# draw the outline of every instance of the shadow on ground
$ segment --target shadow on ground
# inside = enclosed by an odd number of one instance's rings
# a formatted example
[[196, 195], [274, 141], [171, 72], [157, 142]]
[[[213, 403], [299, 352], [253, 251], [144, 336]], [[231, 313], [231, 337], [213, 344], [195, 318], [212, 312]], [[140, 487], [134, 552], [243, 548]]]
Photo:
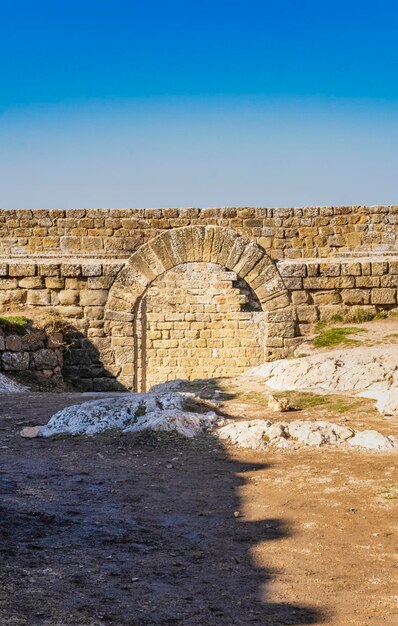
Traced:
[[243, 508], [239, 494], [246, 481], [267, 471], [267, 465], [241, 463], [232, 459], [216, 439], [209, 434], [191, 441], [168, 435], [120, 435], [47, 440], [24, 440], [17, 435], [22, 425], [43, 422], [58, 408], [88, 398], [79, 396], [32, 394], [16, 394], [4, 398], [0, 412], [0, 424], [3, 442], [0, 487], [2, 498], [0, 515], [1, 559], [0, 623], [4, 626], [97, 626], [111, 624], [117, 626], [143, 626], [168, 625], [205, 626], [319, 624], [325, 622], [321, 614], [298, 599], [297, 604], [273, 602], [267, 587], [278, 572], [256, 567], [251, 557], [251, 549], [261, 542], [277, 542], [295, 531], [289, 519], [267, 519], [252, 522], [233, 514]]

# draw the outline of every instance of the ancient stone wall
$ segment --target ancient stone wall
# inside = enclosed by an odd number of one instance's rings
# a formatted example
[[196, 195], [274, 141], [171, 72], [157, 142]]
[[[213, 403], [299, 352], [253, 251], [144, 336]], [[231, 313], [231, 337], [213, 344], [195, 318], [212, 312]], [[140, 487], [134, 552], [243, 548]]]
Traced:
[[341, 253], [350, 253], [355, 250], [379, 252], [384, 251], [398, 251], [397, 227], [398, 221], [398, 206], [344, 206], [340, 207], [314, 207], [279, 209], [266, 208], [156, 209], [81, 209], [64, 211], [56, 210], [24, 210], [0, 211], [0, 254], [27, 256], [33, 254], [40, 256], [76, 255], [126, 258], [141, 246], [166, 230], [188, 226], [217, 225], [233, 229], [264, 247], [272, 259], [326, 257]]
[[34, 383], [46, 383], [58, 384], [62, 377], [64, 343], [63, 336], [60, 332], [48, 333], [43, 330], [29, 330], [21, 334], [16, 334], [11, 330], [0, 329], [0, 370], [18, 378], [21, 382]]
[[263, 360], [289, 356], [305, 336], [312, 332], [317, 321], [344, 313], [355, 306], [370, 312], [397, 306], [398, 266], [397, 227], [398, 207], [325, 207], [297, 209], [206, 209], [27, 211], [0, 211], [0, 307], [3, 312], [27, 312], [48, 307], [70, 323], [69, 349], [64, 356], [63, 375], [78, 388], [87, 390], [138, 389], [170, 378], [233, 375]]

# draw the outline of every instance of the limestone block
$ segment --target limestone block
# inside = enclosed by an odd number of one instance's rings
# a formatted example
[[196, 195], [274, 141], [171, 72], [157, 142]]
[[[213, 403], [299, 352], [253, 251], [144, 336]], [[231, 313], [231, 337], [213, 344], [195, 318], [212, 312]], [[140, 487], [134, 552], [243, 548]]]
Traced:
[[284, 292], [281, 293], [276, 295], [272, 298], [268, 300], [265, 305], [265, 311], [272, 311], [290, 306], [290, 299], [288, 294]]
[[264, 251], [254, 242], [247, 245], [236, 265], [232, 268], [239, 276], [244, 277], [249, 273], [264, 256]]
[[79, 292], [78, 290], [66, 289], [67, 290], [63, 290], [58, 293], [59, 303], [62, 305], [74, 305], [78, 303], [79, 301]]
[[106, 304], [108, 297], [108, 290], [100, 290], [88, 289], [86, 290], [82, 290], [78, 293], [80, 293], [80, 306], [95, 306], [102, 305]]
[[312, 277], [307, 277], [303, 279], [303, 283], [304, 289], [317, 290], [321, 290], [334, 289], [336, 285], [336, 277], [320, 276], [314, 276]]
[[319, 270], [321, 275], [324, 276], [340, 276], [341, 271], [341, 267], [339, 263], [320, 263]]
[[214, 232], [214, 227], [212, 226], [206, 226], [205, 229], [204, 239], [203, 246], [203, 261], [206, 262], [210, 262], [211, 258], [212, 242], [213, 242]]
[[81, 237], [77, 236], [60, 236], [60, 248], [62, 252], [69, 253], [75, 253], [79, 252], [84, 249], [84, 245], [81, 243], [85, 240]]
[[40, 277], [25, 277], [27, 278], [20, 279], [18, 282], [18, 286], [24, 289], [34, 289], [41, 288], [43, 285], [43, 279]]
[[192, 228], [193, 255], [193, 261], [203, 262], [203, 251], [205, 236], [205, 228], [203, 227], [196, 226]]
[[134, 318], [133, 314], [130, 313], [126, 313], [122, 311], [113, 311], [109, 309], [107, 309], [104, 316], [106, 320], [112, 321], [129, 322], [133, 322]]
[[73, 306], [61, 305], [63, 306], [58, 306], [54, 307], [55, 312], [59, 314], [62, 317], [67, 318], [71, 318], [75, 319], [80, 318], [83, 316], [83, 311], [81, 307], [77, 306]]
[[348, 233], [345, 236], [345, 242], [347, 246], [355, 250], [356, 249], [360, 246], [362, 242], [362, 238], [360, 232], [356, 232], [352, 231], [354, 232]]
[[84, 308], [84, 314], [85, 318], [87, 318], [91, 320], [102, 320], [104, 316], [104, 306], [89, 306]]
[[395, 304], [396, 300], [397, 290], [388, 288], [375, 288], [371, 290], [371, 304]]
[[293, 291], [297, 290], [299, 291], [303, 289], [303, 279], [298, 277], [285, 277], [283, 280], [285, 286], [287, 290]]
[[83, 277], [92, 277], [101, 276], [102, 272], [102, 264], [100, 263], [83, 263], [81, 267], [81, 273]]
[[305, 264], [301, 263], [285, 263], [281, 262], [277, 264], [280, 274], [283, 278], [288, 277], [306, 277], [306, 268]]
[[300, 305], [296, 307], [296, 314], [298, 319], [300, 323], [314, 323], [318, 321], [319, 316], [317, 307], [313, 305]]
[[175, 260], [170, 252], [170, 248], [168, 248], [165, 242], [163, 237], [157, 237], [149, 242], [148, 246], [151, 252], [159, 259], [161, 267], [162, 267], [166, 270], [173, 268], [175, 264]]
[[388, 264], [389, 268], [389, 272], [392, 274], [398, 274], [398, 261], [389, 261]]
[[349, 305], [353, 305], [368, 304], [370, 301], [370, 290], [364, 289], [343, 289], [341, 293], [342, 299], [345, 304]]
[[398, 275], [388, 274], [390, 275], [381, 276], [380, 279], [380, 286], [383, 287], [393, 287], [397, 288], [398, 286]]
[[[211, 251], [210, 256], [210, 261], [214, 263], [218, 263], [219, 255], [223, 253], [224, 249], [224, 237], [225, 234], [224, 229], [216, 226], [215, 225], [213, 234]], [[229, 270], [232, 267], [228, 264], [225, 265]], [[225, 244], [228, 248], [228, 241]], [[235, 240], [239, 239], [238, 236]]]
[[61, 266], [61, 276], [69, 278], [73, 278], [81, 276], [81, 265], [77, 263], [63, 263]]
[[51, 301], [51, 291], [48, 289], [35, 289], [37, 290], [27, 291], [27, 305], [35, 305], [42, 306], [49, 305]]
[[371, 269], [372, 275], [382, 275], [387, 274], [388, 268], [388, 263], [385, 261], [381, 262], [372, 262], [371, 265]]
[[225, 229], [223, 235], [223, 239], [219, 254], [218, 253], [218, 258], [217, 262], [222, 266], [227, 267], [227, 262], [229, 255], [237, 237], [236, 231], [229, 229]]
[[285, 321], [287, 322], [271, 322], [267, 324], [267, 333], [269, 337], [273, 337], [277, 336], [282, 337], [295, 337], [295, 326], [293, 321], [291, 322]]
[[60, 276], [61, 266], [58, 262], [58, 264], [50, 263], [46, 263], [44, 264], [39, 264], [38, 268], [38, 272], [40, 276], [55, 277]]
[[312, 298], [315, 304], [323, 306], [325, 305], [338, 304], [341, 302], [341, 296], [339, 291], [335, 290], [328, 291], [321, 291], [312, 293]]
[[19, 263], [10, 263], [9, 268], [9, 276], [14, 277], [22, 277], [35, 276], [37, 268], [36, 264], [32, 263], [27, 263], [21, 262]]
[[9, 290], [16, 289], [18, 286], [18, 280], [16, 279], [11, 279], [3, 278], [1, 279], [0, 280], [0, 290]]
[[355, 286], [355, 282], [359, 277], [356, 278], [352, 276], [341, 276], [335, 278], [335, 287], [341, 289], [345, 289], [354, 288]]
[[186, 262], [187, 256], [186, 242], [187, 236], [184, 228], [177, 228], [169, 232], [169, 242], [171, 249], [172, 257], [174, 261], [175, 265]]
[[309, 303], [311, 299], [311, 298], [310, 294], [306, 291], [296, 291], [292, 293], [292, 302], [294, 305], [305, 304]]
[[380, 285], [380, 278], [379, 276], [375, 276], [363, 275], [364, 276], [360, 276], [356, 277], [355, 282], [355, 286], [358, 288], [370, 288], [379, 287]]
[[16, 305], [23, 304], [26, 299], [26, 291], [21, 289], [14, 289], [10, 290], [0, 291], [0, 306], [9, 305]]
[[360, 263], [345, 262], [341, 264], [341, 275], [344, 276], [346, 275], [351, 276], [360, 276], [362, 272]]
[[65, 284], [65, 280], [64, 278], [54, 277], [46, 277], [45, 280], [45, 285], [47, 289], [63, 289]]

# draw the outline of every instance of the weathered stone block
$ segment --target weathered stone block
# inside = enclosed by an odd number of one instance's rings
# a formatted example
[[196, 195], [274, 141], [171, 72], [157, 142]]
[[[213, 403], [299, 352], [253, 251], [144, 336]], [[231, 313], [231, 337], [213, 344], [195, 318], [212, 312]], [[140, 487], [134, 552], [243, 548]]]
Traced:
[[0, 306], [11, 305], [19, 305], [25, 303], [26, 297], [26, 291], [21, 289], [14, 289], [9, 291], [5, 290], [6, 291], [0, 291]]
[[61, 305], [74, 305], [78, 303], [79, 301], [79, 293], [81, 293], [77, 290], [73, 290], [69, 289], [68, 290], [64, 290], [59, 292], [58, 294], [59, 302]]
[[63, 263], [61, 266], [61, 276], [71, 278], [77, 277], [81, 276], [81, 265], [78, 263]]
[[370, 302], [370, 290], [366, 289], [343, 289], [341, 293], [342, 301], [343, 299], [344, 304], [350, 305], [354, 305], [367, 304]]
[[5, 338], [5, 346], [7, 350], [14, 351], [20, 351], [22, 346], [22, 340], [21, 336], [15, 335], [10, 335]]
[[9, 290], [16, 289], [18, 286], [18, 280], [16, 279], [9, 279], [3, 278], [1, 279], [0, 280], [0, 290]]
[[54, 277], [49, 277], [45, 278], [45, 284], [46, 288], [51, 289], [63, 289], [65, 284], [65, 280], [64, 278]]
[[[43, 279], [40, 277], [28, 277], [21, 279], [18, 281], [18, 285], [20, 288], [27, 289], [39, 289], [44, 286], [43, 285]], [[1, 284], [0, 287], [1, 289]]]
[[100, 263], [83, 263], [81, 269], [82, 276], [87, 277], [96, 277], [101, 276], [102, 272], [102, 264]]
[[314, 323], [318, 321], [319, 316], [317, 307], [313, 305], [300, 305], [296, 307], [296, 312], [298, 321], [302, 323]]
[[396, 297], [397, 291], [396, 289], [382, 288], [375, 288], [371, 290], [371, 303], [374, 304], [386, 305], [391, 304], [396, 304]]
[[10, 263], [8, 272], [10, 277], [22, 277], [35, 276], [37, 269], [36, 263], [19, 262], [21, 263]]
[[1, 357], [2, 365], [4, 370], [9, 371], [23, 371], [29, 368], [30, 357], [28, 352], [4, 352]]
[[33, 353], [33, 364], [35, 369], [40, 370], [52, 370], [59, 364], [58, 357], [56, 351], [52, 349], [48, 349], [44, 348]]
[[27, 304], [30, 305], [42, 306], [49, 305], [51, 301], [51, 291], [48, 289], [35, 289], [37, 290], [27, 291]]
[[97, 290], [91, 289], [89, 290], [84, 290], [80, 291], [80, 302], [81, 306], [95, 306], [102, 305], [106, 304], [108, 297], [108, 290]]

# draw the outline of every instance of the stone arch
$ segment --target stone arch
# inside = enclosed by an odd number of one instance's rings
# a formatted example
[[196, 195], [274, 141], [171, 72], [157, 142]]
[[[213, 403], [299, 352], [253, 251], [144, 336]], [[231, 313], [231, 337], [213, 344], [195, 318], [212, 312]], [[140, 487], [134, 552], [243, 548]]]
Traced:
[[110, 290], [104, 314], [106, 336], [110, 339], [110, 357], [116, 371], [120, 368], [119, 380], [127, 387], [132, 388], [131, 381], [135, 374], [135, 323], [139, 303], [148, 288], [156, 278], [178, 265], [195, 262], [204, 262], [213, 263], [234, 272], [247, 283], [256, 295], [267, 318], [268, 331], [264, 346], [268, 348], [267, 357], [283, 356], [286, 351], [285, 339], [295, 336], [290, 307], [289, 294], [273, 261], [260, 245], [231, 229], [218, 226], [189, 226], [166, 231], [140, 247], [128, 260], [126, 264], [119, 272]]

